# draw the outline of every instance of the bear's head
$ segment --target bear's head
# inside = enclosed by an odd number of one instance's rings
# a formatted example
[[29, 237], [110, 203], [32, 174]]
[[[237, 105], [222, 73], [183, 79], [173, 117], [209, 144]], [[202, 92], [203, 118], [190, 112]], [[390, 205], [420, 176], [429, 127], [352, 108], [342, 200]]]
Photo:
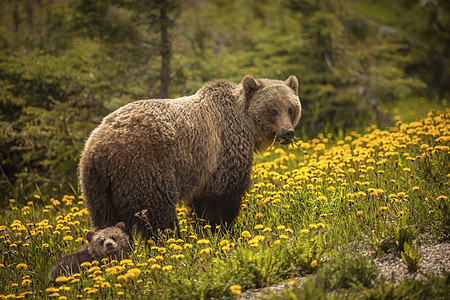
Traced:
[[120, 258], [127, 254], [130, 250], [130, 243], [128, 234], [125, 231], [125, 225], [123, 222], [119, 222], [114, 226], [99, 230], [95, 232], [90, 231], [86, 233], [86, 237], [89, 242], [89, 252], [91, 256], [98, 260], [108, 257], [115, 257]]
[[294, 136], [294, 129], [300, 118], [301, 114], [301, 106], [298, 94], [298, 81], [296, 77], [292, 75], [286, 81], [263, 79], [256, 79], [249, 75], [243, 78], [242, 84], [243, 92], [240, 97], [243, 104], [246, 115], [250, 118], [249, 123], [254, 135], [254, 150], [263, 150], [272, 144], [275, 140], [284, 144], [289, 144]]

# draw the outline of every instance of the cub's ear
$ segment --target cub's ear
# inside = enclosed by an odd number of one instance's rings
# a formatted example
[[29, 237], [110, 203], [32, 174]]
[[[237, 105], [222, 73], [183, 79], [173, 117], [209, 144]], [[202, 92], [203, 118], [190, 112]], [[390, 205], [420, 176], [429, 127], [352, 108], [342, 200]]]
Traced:
[[116, 227], [120, 228], [122, 231], [125, 231], [126, 227], [125, 223], [121, 222], [118, 222], [116, 225]]
[[296, 95], [298, 95], [298, 84], [299, 86], [298, 80], [295, 75], [291, 75], [285, 82], [285, 84], [293, 90]]
[[242, 81], [242, 85], [243, 84], [245, 98], [248, 99], [252, 96], [254, 92], [258, 90], [261, 86], [261, 83], [250, 75], [245, 75]]
[[91, 242], [94, 235], [94, 232], [90, 231], [87, 231], [89, 232], [85, 232], [87, 233], [85, 234], [88, 241], [89, 242]]

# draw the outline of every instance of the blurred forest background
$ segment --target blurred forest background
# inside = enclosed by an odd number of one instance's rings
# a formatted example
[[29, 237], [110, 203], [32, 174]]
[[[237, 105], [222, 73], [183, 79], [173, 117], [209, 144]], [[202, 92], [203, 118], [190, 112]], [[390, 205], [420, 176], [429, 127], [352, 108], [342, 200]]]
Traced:
[[304, 139], [322, 131], [335, 132], [375, 123], [386, 125], [392, 124], [392, 114], [385, 108], [397, 101], [439, 101], [449, 96], [450, 44], [450, 0], [350, 0], [344, 1], [322, 0], [184, 0], [137, 1], [125, 0], [66, 0], [12, 1], [0, 0], [0, 174], [1, 208], [12, 198], [24, 201], [38, 189], [43, 192], [77, 192], [77, 163], [85, 139], [106, 114], [131, 101], [138, 99], [176, 97], [193, 93], [207, 81], [221, 78], [240, 83], [245, 74], [283, 80], [293, 73], [299, 78], [303, 114], [298, 134]]

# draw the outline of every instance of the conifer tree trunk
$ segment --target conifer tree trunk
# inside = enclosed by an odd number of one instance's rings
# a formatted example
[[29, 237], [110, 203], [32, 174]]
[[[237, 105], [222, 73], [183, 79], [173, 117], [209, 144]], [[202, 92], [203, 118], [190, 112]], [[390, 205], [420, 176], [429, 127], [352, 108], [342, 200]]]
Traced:
[[160, 90], [160, 98], [169, 98], [170, 84], [171, 79], [170, 70], [171, 46], [168, 33], [169, 21], [167, 15], [167, 11], [165, 5], [161, 5], [160, 10], [161, 49], [161, 68], [160, 79], [161, 83]]

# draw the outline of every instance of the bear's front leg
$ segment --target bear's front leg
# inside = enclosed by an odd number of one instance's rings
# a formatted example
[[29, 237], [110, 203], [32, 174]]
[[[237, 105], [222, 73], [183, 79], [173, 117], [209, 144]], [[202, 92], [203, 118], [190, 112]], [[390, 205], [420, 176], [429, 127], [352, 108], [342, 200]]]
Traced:
[[238, 215], [240, 210], [242, 196], [235, 194], [223, 194], [225, 195], [213, 196], [202, 196], [194, 198], [191, 204], [195, 212], [198, 217], [206, 219], [210, 224], [214, 230], [218, 224], [227, 230], [231, 227], [234, 221]]

